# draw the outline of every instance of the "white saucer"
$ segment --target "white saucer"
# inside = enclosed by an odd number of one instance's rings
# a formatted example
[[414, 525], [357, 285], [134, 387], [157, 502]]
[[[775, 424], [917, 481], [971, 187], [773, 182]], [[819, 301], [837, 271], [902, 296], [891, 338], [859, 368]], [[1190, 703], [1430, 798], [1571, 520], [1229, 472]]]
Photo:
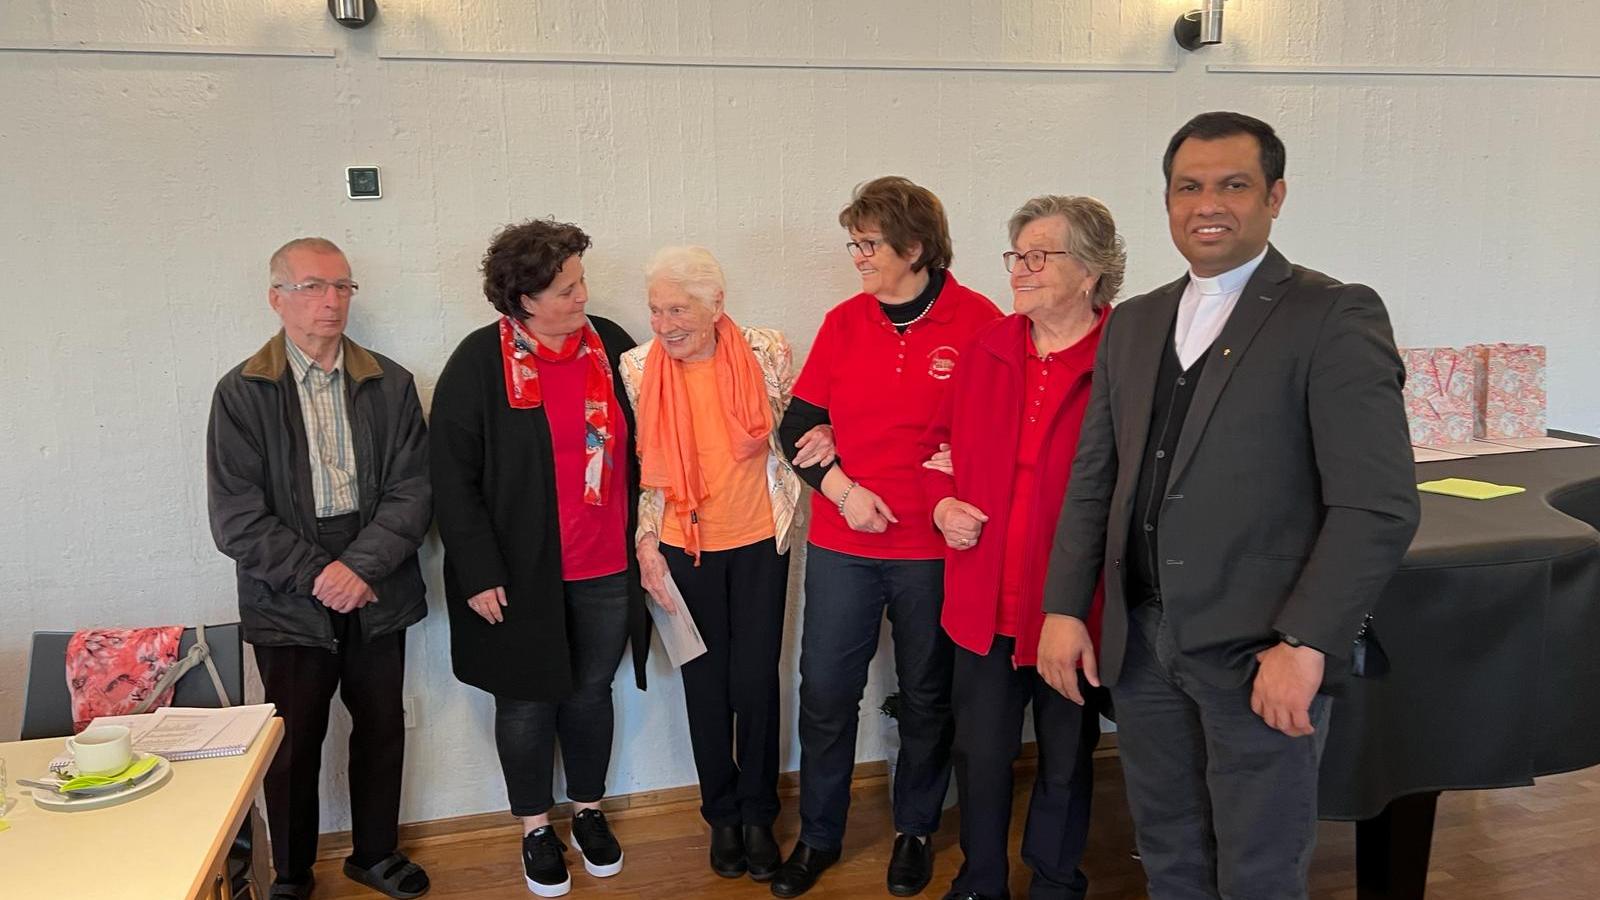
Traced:
[[[86, 797], [73, 798], [47, 792], [41, 789], [32, 789], [31, 793], [37, 806], [43, 809], [55, 811], [73, 811], [102, 808], [123, 803], [150, 792], [169, 780], [172, 774], [172, 765], [164, 758], [158, 756], [155, 771], [138, 783], [122, 790]], [[134, 761], [153, 755], [135, 751]], [[62, 779], [54, 779], [63, 783]]]

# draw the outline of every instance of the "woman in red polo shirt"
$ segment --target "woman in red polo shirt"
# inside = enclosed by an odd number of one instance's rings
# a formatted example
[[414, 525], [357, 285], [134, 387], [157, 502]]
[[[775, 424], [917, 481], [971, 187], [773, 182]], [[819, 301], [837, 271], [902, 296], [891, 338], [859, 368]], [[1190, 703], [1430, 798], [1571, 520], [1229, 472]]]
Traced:
[[[931, 877], [932, 849], [927, 838], [937, 830], [949, 777], [951, 645], [938, 626], [943, 592], [944, 542], [935, 530], [920, 480], [921, 438], [948, 390], [976, 331], [1001, 315], [989, 299], [960, 285], [948, 270], [952, 255], [947, 221], [940, 201], [929, 191], [901, 177], [883, 177], [859, 186], [839, 217], [863, 290], [826, 314], [779, 430], [800, 476], [813, 486], [800, 666], [801, 838], [772, 883], [778, 897], [800, 896], [840, 854], [855, 756], [858, 710], [885, 608], [892, 624], [900, 698], [900, 736], [893, 801], [897, 838], [889, 866], [888, 888], [899, 896], [919, 893]], [[821, 453], [806, 433], [822, 423], [833, 425], [835, 461], [817, 465]]]
[[[1045, 570], [1086, 407], [1099, 335], [1122, 280], [1126, 256], [1109, 210], [1094, 198], [1045, 195], [1026, 202], [1008, 222], [1012, 250], [1004, 254], [1016, 313], [981, 328], [922, 446], [928, 454], [948, 444], [923, 470], [926, 501], [946, 544], [944, 628], [955, 644], [953, 699], [956, 733], [953, 755], [962, 811], [960, 840], [965, 859], [947, 897], [996, 899], [1007, 895], [1013, 764], [1020, 748], [1024, 708], [1032, 702], [1040, 759], [1022, 842], [1022, 857], [1031, 869], [1033, 897], [1083, 897], [1088, 883], [1079, 867], [1088, 831], [1094, 750], [1103, 692], [1081, 685], [1092, 701], [1083, 708], [1053, 690], [1038, 674], [1036, 654], [1044, 619], [1042, 597]], [[1089, 627], [1098, 635], [1099, 597]]]

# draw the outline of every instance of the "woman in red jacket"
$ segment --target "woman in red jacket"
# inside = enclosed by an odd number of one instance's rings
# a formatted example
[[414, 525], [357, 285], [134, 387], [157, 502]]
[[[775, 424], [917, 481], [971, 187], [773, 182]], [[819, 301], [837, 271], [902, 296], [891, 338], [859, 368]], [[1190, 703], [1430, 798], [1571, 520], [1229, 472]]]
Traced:
[[[947, 897], [959, 900], [1008, 897], [1007, 833], [1011, 814], [1012, 764], [1019, 751], [1024, 708], [1032, 701], [1040, 762], [1023, 837], [1022, 856], [1033, 872], [1030, 897], [1081, 898], [1088, 886], [1079, 864], [1087, 837], [1092, 783], [1091, 756], [1099, 735], [1097, 702], [1082, 708], [1049, 687], [1036, 670], [1045, 569], [1089, 394], [1098, 339], [1124, 275], [1125, 253], [1110, 212], [1094, 198], [1045, 195], [1026, 202], [1008, 223], [1012, 250], [1004, 254], [1016, 312], [979, 330], [936, 420], [923, 438], [926, 453], [944, 449], [924, 467], [924, 485], [933, 520], [947, 544], [942, 625], [956, 646], [952, 700], [956, 728], [953, 756], [962, 812], [960, 840], [965, 859]], [[1098, 635], [1098, 597], [1089, 628]]]

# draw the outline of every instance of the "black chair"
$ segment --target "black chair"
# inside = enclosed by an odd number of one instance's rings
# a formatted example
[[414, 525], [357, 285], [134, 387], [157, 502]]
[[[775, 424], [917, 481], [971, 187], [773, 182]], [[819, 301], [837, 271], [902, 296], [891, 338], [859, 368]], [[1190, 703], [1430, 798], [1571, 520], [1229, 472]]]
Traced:
[[[66, 678], [66, 649], [74, 632], [39, 632], [33, 632], [21, 735], [22, 740], [70, 736], [73, 732], [71, 700]], [[243, 656], [242, 633], [239, 623], [205, 626], [205, 640], [230, 706], [243, 704]], [[254, 821], [258, 815], [247, 815], [229, 851], [228, 867], [233, 897], [260, 896], [254, 889], [253, 846]], [[215, 685], [203, 664], [184, 674], [176, 683], [172, 706], [212, 708], [220, 706]], [[196, 628], [184, 629], [177, 658], [182, 659], [198, 641]]]
[[[70, 695], [65, 676], [66, 649], [73, 632], [48, 632], [33, 632], [21, 733], [21, 740], [70, 736], [73, 732]], [[241, 628], [237, 622], [205, 627], [206, 642], [231, 706], [243, 703], [243, 652]], [[216, 690], [204, 666], [196, 666], [177, 682], [172, 706], [219, 707]], [[196, 642], [196, 629], [186, 628], [180, 641], [179, 658], [183, 657]]]

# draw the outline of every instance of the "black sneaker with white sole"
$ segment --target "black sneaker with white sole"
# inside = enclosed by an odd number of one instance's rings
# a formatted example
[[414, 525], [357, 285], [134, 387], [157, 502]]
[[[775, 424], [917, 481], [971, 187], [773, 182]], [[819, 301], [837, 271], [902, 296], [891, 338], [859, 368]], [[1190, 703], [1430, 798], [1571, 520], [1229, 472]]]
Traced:
[[561, 897], [571, 890], [571, 880], [564, 857], [566, 847], [559, 839], [551, 826], [546, 825], [537, 828], [523, 837], [522, 852], [526, 884], [529, 891], [540, 897]]
[[587, 872], [596, 877], [609, 877], [621, 872], [623, 861], [623, 852], [611, 831], [602, 811], [592, 808], [579, 811], [572, 819], [572, 839], [574, 847], [581, 853]]

